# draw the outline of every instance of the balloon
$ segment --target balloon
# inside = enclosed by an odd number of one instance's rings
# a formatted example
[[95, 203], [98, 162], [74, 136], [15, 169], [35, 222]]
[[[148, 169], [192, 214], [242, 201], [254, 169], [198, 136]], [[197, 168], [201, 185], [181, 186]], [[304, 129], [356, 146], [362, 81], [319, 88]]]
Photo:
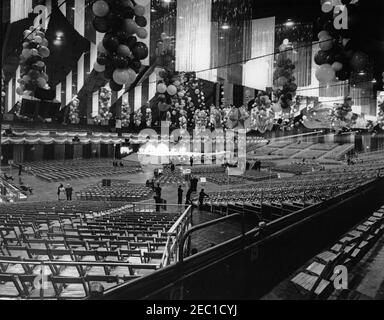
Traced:
[[47, 81], [42, 77], [41, 77], [37, 79], [37, 83], [40, 88], [44, 88], [47, 84]]
[[31, 36], [32, 32], [31, 30], [25, 30], [23, 34], [24, 39], [29, 40], [31, 39], [30, 34]]
[[29, 83], [31, 81], [31, 77], [28, 75], [24, 75], [22, 78], [22, 79], [24, 82], [25, 83]]
[[319, 45], [321, 50], [327, 51], [331, 49], [332, 49], [333, 45], [333, 37], [329, 35], [321, 38], [320, 41]]
[[22, 54], [22, 55], [25, 59], [29, 59], [27, 58], [31, 57], [32, 54], [30, 49], [23, 49]]
[[159, 83], [157, 86], [157, 92], [163, 94], [166, 92], [167, 92], [167, 86], [163, 83]]
[[113, 52], [117, 51], [117, 50], [119, 46], [119, 39], [115, 36], [105, 36], [103, 40], [103, 45], [109, 52]]
[[122, 85], [126, 84], [130, 84], [134, 82], [136, 78], [136, 76], [135, 72], [131, 69], [116, 69], [113, 74], [113, 80], [118, 84]]
[[325, 51], [321, 50], [316, 54], [314, 59], [316, 64], [321, 65], [326, 63], [328, 54]]
[[136, 31], [137, 36], [141, 39], [146, 39], [148, 35], [147, 30], [144, 28], [138, 28], [137, 33]]
[[350, 63], [352, 67], [355, 71], [362, 71], [367, 65], [369, 61], [369, 59], [368, 55], [362, 52], [356, 52], [353, 56], [350, 62]]
[[34, 39], [34, 41], [38, 43], [39, 44], [41, 44], [43, 40], [40, 36], [35, 36]]
[[39, 49], [39, 51], [40, 55], [44, 58], [46, 58], [50, 56], [50, 51], [47, 47], [41, 46]]
[[326, 1], [322, 4], [322, 10], [324, 13], [328, 13], [332, 11], [334, 7], [331, 1], [328, 0]]
[[279, 77], [277, 80], [277, 84], [276, 82], [277, 86], [279, 86], [280, 87], [285, 85], [288, 81], [288, 79], [286, 77], [282, 76], [283, 77]]
[[138, 16], [144, 16], [145, 12], [145, 7], [140, 5], [136, 5], [134, 8], [135, 15]]
[[99, 17], [103, 17], [107, 15], [108, 15], [109, 11], [110, 11], [108, 3], [102, 0], [97, 0], [93, 5], [92, 9], [94, 14]]
[[98, 44], [97, 49], [97, 51], [100, 53], [104, 54], [108, 53], [108, 52], [104, 46], [102, 41]]
[[94, 67], [95, 71], [100, 73], [105, 71], [106, 67], [105, 69], [105, 65], [101, 65], [97, 62], [95, 62]]
[[131, 57], [132, 55], [132, 53], [129, 47], [125, 45], [119, 45], [118, 49], [117, 51], [120, 56], [127, 57]]
[[109, 84], [110, 84], [110, 86], [111, 90], [117, 92], [123, 89], [123, 85], [118, 84], [112, 80], [111, 80]]
[[35, 64], [40, 68], [44, 68], [45, 67], [45, 63], [43, 61], [39, 61]]
[[131, 50], [137, 42], [137, 38], [134, 36], [129, 36], [123, 43], [129, 47]]
[[136, 16], [135, 19], [136, 24], [140, 27], [146, 27], [147, 25], [147, 19], [145, 17], [141, 16]]
[[107, 19], [99, 17], [95, 17], [92, 23], [95, 30], [101, 33], [105, 33], [109, 31], [111, 28], [111, 27]]
[[133, 52], [134, 57], [140, 60], [142, 60], [148, 57], [148, 49], [147, 45], [141, 42], [137, 42], [133, 47], [132, 50], [132, 54]]
[[118, 69], [124, 69], [128, 68], [129, 64], [129, 58], [121, 56], [115, 55], [112, 60], [113, 62], [113, 66]]
[[127, 33], [131, 34], [135, 34], [137, 31], [138, 27], [134, 20], [132, 19], [125, 19], [124, 22], [124, 29]]
[[318, 35], [318, 39], [320, 39], [324, 37], [329, 36], [329, 33], [326, 31], [325, 30], [321, 31]]
[[122, 16], [127, 19], [132, 19], [135, 15], [135, 13], [132, 7], [125, 7], [123, 11]]
[[134, 60], [131, 60], [130, 67], [137, 73], [139, 73], [142, 65], [140, 61], [141, 60], [136, 59], [132, 59]]
[[337, 61], [332, 64], [332, 68], [337, 72], [342, 70], [343, 68], [343, 64], [340, 62]]
[[41, 46], [48, 47], [49, 43], [47, 39], [45, 38], [43, 38], [41, 44]]
[[21, 96], [24, 94], [24, 89], [22, 87], [18, 87], [16, 90], [16, 93]]
[[36, 49], [32, 49], [30, 52], [32, 56], [36, 56], [39, 55], [39, 51]]
[[177, 89], [176, 86], [172, 85], [169, 85], [167, 89], [167, 93], [172, 96], [173, 96], [177, 93]]
[[335, 71], [330, 64], [323, 64], [317, 69], [315, 75], [319, 82], [324, 83], [328, 83], [332, 81], [335, 77]]

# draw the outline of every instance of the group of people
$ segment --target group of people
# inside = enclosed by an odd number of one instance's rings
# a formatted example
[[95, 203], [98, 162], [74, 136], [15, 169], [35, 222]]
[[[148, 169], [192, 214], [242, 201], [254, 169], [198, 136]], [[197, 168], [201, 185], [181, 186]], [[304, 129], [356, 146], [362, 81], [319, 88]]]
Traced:
[[[209, 195], [205, 193], [205, 191], [206, 190], [202, 189], [199, 194], [199, 209], [201, 210], [203, 207], [203, 203], [205, 198], [209, 198]], [[187, 192], [186, 194], [186, 198], [185, 205], [193, 205], [191, 197], [193, 192], [193, 189], [190, 187]], [[182, 202], [184, 190], [183, 191], [182, 186], [179, 186], [178, 189], [178, 205], [182, 205]]]
[[72, 187], [70, 184], [67, 184], [67, 185], [65, 188], [63, 184], [60, 184], [57, 191], [58, 199], [60, 201], [67, 199], [65, 200], [69, 201], [72, 201], [73, 188]]

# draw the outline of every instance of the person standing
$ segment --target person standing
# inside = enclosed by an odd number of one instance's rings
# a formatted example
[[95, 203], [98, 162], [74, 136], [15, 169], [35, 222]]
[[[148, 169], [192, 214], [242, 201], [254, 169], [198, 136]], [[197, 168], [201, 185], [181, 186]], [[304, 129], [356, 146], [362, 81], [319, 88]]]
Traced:
[[70, 184], [68, 184], [65, 190], [67, 199], [68, 201], [72, 201], [73, 188], [72, 187]]
[[193, 163], [194, 161], [192, 155], [190, 158], [190, 166], [193, 167]]
[[186, 197], [186, 201], [185, 203], [187, 206], [192, 204], [191, 199], [192, 192], [192, 188], [190, 188], [187, 192]]
[[202, 210], [204, 199], [205, 198], [209, 198], [209, 195], [204, 192], [204, 189], [202, 189], [199, 195], [199, 210]]
[[57, 192], [59, 202], [61, 199], [61, 195], [65, 193], [65, 189], [63, 185], [64, 184], [60, 184], [60, 187], [59, 185]]
[[155, 187], [155, 192], [158, 197], [161, 198], [162, 190], [161, 186], [160, 188], [160, 183], [158, 183], [156, 189]]
[[21, 164], [19, 164], [19, 171], [18, 175], [21, 176], [22, 174], [22, 168], [23, 168]]
[[178, 205], [181, 205], [182, 204], [183, 190], [181, 186], [179, 186], [178, 191]]

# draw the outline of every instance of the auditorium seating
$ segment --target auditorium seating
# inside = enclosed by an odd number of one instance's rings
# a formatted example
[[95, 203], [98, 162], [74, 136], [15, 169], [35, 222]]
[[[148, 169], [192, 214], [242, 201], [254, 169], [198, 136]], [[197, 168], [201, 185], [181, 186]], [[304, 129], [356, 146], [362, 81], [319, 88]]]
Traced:
[[152, 196], [153, 192], [152, 189], [148, 188], [143, 185], [137, 184], [132, 184], [128, 181], [122, 180], [111, 180], [111, 186], [103, 186], [102, 182], [95, 185], [90, 186], [76, 193], [76, 194], [78, 200], [111, 201], [117, 201], [136, 202], [148, 199]]
[[[147, 275], [160, 268], [169, 230], [178, 218], [178, 214], [166, 212], [144, 212], [133, 210], [132, 205], [126, 205], [101, 202], [78, 202], [74, 205], [50, 202], [39, 204], [25, 204], [0, 207], [0, 298], [31, 299], [67, 299], [84, 298], [91, 293], [90, 286], [94, 283], [99, 283], [106, 289]], [[45, 285], [41, 291], [37, 283], [43, 277]]]
[[[255, 213], [260, 212], [256, 207], [265, 206], [273, 208], [266, 211], [273, 213], [263, 218], [266, 220], [272, 220], [281, 216], [284, 208], [284, 204], [299, 204], [299, 206], [315, 204], [331, 198], [341, 193], [355, 188], [367, 182], [372, 181], [377, 178], [379, 169], [384, 168], [384, 159], [381, 162], [367, 163], [363, 166], [338, 166], [327, 171], [313, 172], [301, 175], [283, 179], [276, 179], [265, 181], [250, 185], [233, 187], [227, 191], [209, 193], [210, 198], [206, 198], [204, 202], [205, 209], [216, 212], [223, 213], [227, 213], [230, 206], [236, 206], [239, 212], [243, 212], [246, 205], [251, 211], [253, 207]], [[381, 172], [381, 176], [384, 176], [384, 169]], [[198, 199], [194, 199], [196, 205]], [[276, 214], [272, 212], [280, 212]]]
[[[384, 232], [384, 206], [372, 214], [364, 221], [357, 225], [345, 234], [335, 243], [328, 249], [320, 253], [300, 270], [295, 275], [290, 281], [295, 286], [302, 296], [310, 298], [317, 298], [326, 299], [334, 290], [333, 282], [336, 276], [334, 272], [334, 268], [341, 265], [350, 270], [359, 262], [375, 243]], [[348, 280], [353, 281], [350, 277]]]
[[[81, 160], [59, 161], [60, 160], [52, 161], [42, 161], [26, 163], [22, 164], [24, 169], [28, 168], [28, 172], [45, 181], [50, 182], [59, 182], [76, 179], [100, 176], [107, 176], [121, 174], [133, 174], [142, 171], [138, 163], [124, 161], [124, 167], [113, 167], [112, 160], [99, 160], [83, 159]], [[18, 162], [15, 166], [19, 166]]]

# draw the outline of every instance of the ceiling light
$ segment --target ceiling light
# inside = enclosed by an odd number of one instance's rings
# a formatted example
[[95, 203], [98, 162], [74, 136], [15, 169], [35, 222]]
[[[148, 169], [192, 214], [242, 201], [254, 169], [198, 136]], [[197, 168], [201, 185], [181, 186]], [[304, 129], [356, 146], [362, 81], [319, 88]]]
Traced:
[[226, 24], [225, 24], [220, 27], [224, 30], [226, 30], [230, 29], [230, 26]]
[[295, 24], [295, 22], [290, 20], [288, 20], [285, 24], [286, 27], [293, 27]]

